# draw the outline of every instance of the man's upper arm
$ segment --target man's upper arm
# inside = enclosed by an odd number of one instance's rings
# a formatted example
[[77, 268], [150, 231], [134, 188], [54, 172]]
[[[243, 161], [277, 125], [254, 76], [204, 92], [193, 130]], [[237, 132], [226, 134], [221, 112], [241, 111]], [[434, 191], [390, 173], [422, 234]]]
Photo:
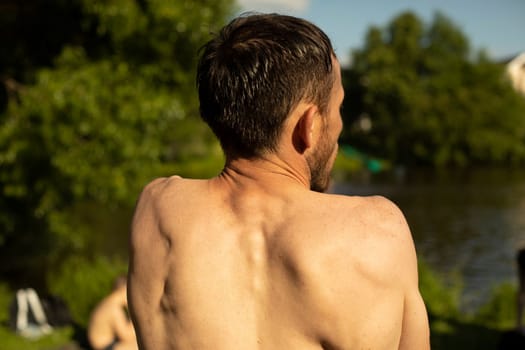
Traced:
[[405, 349], [409, 350], [414, 349], [422, 349], [420, 350], [430, 349], [429, 336], [429, 329], [426, 309], [424, 303], [418, 290], [407, 291], [404, 303], [404, 311], [401, 337], [399, 349]]
[[403, 268], [398, 270], [401, 275], [397, 276], [401, 287], [404, 292], [403, 317], [400, 344], [398, 349], [405, 349], [410, 350], [414, 349], [421, 350], [430, 349], [428, 316], [427, 315], [426, 308], [420, 293], [418, 283], [417, 258], [414, 244], [410, 230], [402, 213], [396, 205], [390, 202], [387, 206], [387, 211], [391, 213], [394, 219], [393, 226], [397, 232], [393, 233], [398, 237], [398, 243], [396, 247], [397, 254], [396, 259]]
[[411, 272], [407, 277], [407, 283], [405, 287], [403, 313], [403, 317], [402, 330], [399, 349], [419, 349], [423, 350], [430, 349], [430, 339], [428, 318], [426, 308], [423, 300], [419, 291], [417, 269], [417, 261], [415, 258], [415, 249], [414, 256], [409, 263], [410, 268], [407, 270]]
[[146, 186], [139, 199], [136, 207], [131, 229], [130, 240], [128, 287], [128, 293], [130, 313], [135, 323], [138, 316], [146, 316], [146, 309], [155, 310], [154, 303], [159, 301], [162, 294], [168, 248], [167, 240], [161, 231], [161, 222], [158, 203], [163, 189], [167, 180], [163, 179], [158, 179]]

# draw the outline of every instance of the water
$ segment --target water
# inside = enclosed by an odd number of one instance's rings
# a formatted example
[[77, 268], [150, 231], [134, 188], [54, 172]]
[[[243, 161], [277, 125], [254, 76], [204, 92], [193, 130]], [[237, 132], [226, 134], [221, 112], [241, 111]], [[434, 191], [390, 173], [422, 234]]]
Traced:
[[379, 194], [387, 197], [395, 202], [405, 214], [413, 235], [418, 255], [443, 277], [449, 280], [459, 276], [463, 283], [462, 308], [465, 312], [473, 310], [487, 300], [493, 287], [504, 282], [516, 283], [517, 275], [515, 259], [517, 250], [525, 245], [525, 170], [480, 169], [467, 171], [439, 172], [427, 170], [410, 171], [400, 170], [387, 174], [357, 176], [342, 182], [336, 182], [333, 191], [339, 193], [359, 195]]

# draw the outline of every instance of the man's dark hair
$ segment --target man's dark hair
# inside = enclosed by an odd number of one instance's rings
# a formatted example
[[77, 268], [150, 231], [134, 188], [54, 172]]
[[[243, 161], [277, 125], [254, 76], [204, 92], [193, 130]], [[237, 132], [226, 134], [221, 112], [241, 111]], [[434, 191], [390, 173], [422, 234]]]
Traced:
[[218, 138], [226, 154], [250, 158], [260, 156], [268, 151], [275, 151], [284, 121], [294, 107], [303, 100], [317, 104], [322, 115], [326, 112], [334, 81], [332, 60], [335, 54], [329, 38], [322, 30], [308, 21], [290, 16], [274, 14], [248, 14], [234, 19], [203, 47], [198, 66], [197, 77], [201, 116]]

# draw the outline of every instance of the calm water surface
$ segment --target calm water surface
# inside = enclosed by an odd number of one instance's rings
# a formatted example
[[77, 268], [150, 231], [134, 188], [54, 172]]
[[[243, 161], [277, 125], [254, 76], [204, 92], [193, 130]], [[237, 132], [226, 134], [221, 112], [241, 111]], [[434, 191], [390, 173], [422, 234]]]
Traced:
[[377, 194], [386, 196], [397, 204], [405, 215], [413, 234], [418, 254], [446, 279], [450, 281], [459, 275], [463, 281], [464, 291], [462, 299], [463, 310], [471, 310], [486, 301], [491, 290], [494, 286], [504, 282], [516, 283], [517, 277], [515, 261], [516, 251], [521, 247], [525, 247], [525, 170], [485, 170], [477, 170], [446, 172], [438, 172], [426, 170], [398, 171], [386, 174], [356, 176], [343, 182], [336, 182], [332, 191], [339, 193], [358, 195], [368, 195]]

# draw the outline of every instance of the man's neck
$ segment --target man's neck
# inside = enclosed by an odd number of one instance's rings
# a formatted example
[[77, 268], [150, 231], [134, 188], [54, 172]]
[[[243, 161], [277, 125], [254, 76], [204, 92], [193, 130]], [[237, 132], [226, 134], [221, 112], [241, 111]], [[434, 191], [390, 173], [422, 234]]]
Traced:
[[288, 186], [295, 187], [310, 188], [310, 180], [309, 171], [306, 163], [298, 162], [291, 162], [273, 154], [253, 159], [238, 158], [232, 159], [228, 159], [224, 168], [218, 179], [224, 181], [234, 184], [246, 184], [253, 183], [262, 186], [277, 186], [281, 187]]

